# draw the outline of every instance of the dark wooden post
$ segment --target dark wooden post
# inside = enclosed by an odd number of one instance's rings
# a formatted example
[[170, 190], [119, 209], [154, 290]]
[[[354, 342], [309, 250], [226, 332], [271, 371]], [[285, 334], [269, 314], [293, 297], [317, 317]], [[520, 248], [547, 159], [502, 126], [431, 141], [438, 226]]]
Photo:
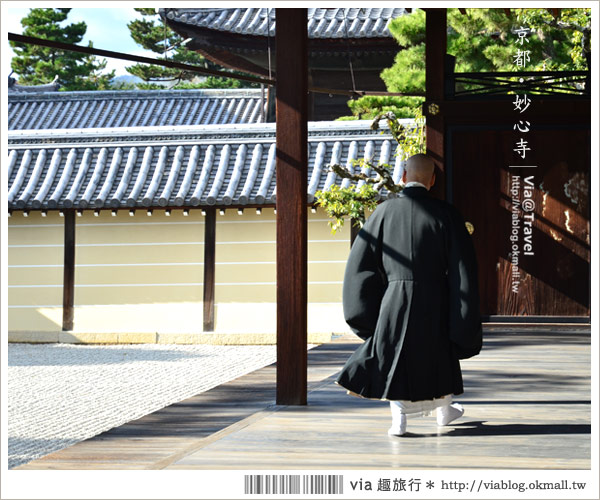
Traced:
[[214, 317], [215, 279], [216, 245], [216, 210], [213, 206], [206, 209], [205, 224], [204, 247], [204, 270], [203, 293], [203, 331], [214, 331], [215, 320]]
[[71, 210], [64, 211], [64, 256], [63, 279], [63, 310], [62, 331], [68, 331], [73, 330], [74, 322], [74, 296], [75, 274], [75, 210]]
[[305, 405], [307, 398], [307, 147], [307, 9], [291, 8], [278, 8], [276, 12], [276, 67], [277, 73], [276, 96], [276, 155], [277, 261], [277, 381], [276, 404]]
[[446, 199], [446, 184], [444, 158], [444, 109], [440, 103], [444, 100], [445, 64], [445, 56], [447, 48], [447, 10], [442, 8], [426, 8], [426, 100], [424, 113], [426, 117], [427, 152], [434, 160], [436, 164], [436, 182], [431, 190], [435, 197]]

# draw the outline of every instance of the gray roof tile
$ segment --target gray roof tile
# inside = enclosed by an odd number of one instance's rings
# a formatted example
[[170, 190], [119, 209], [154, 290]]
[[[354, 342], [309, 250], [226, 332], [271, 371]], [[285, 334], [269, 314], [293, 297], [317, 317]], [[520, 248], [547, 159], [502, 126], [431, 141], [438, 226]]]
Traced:
[[[153, 207], [235, 206], [273, 204], [275, 200], [275, 124], [174, 127], [140, 127], [113, 129], [79, 129], [10, 131], [8, 135], [8, 209], [102, 208]], [[352, 166], [352, 160], [365, 156], [394, 166], [394, 180], [399, 183], [403, 164], [394, 154], [393, 141], [390, 135], [372, 131], [366, 121], [316, 122], [309, 124], [309, 159], [307, 183], [307, 202], [312, 203], [317, 190], [328, 189], [334, 184], [348, 185], [326, 168], [331, 162]]]
[[16, 79], [9, 75], [8, 80], [8, 94], [25, 93], [30, 93], [51, 92], [58, 91], [60, 85], [58, 82], [58, 76], [55, 76], [54, 80], [50, 84], [32, 85], [22, 85], [18, 84]]
[[[308, 36], [315, 39], [338, 38], [354, 38], [391, 37], [388, 27], [390, 21], [406, 13], [406, 8], [331, 8], [324, 9], [308, 8]], [[160, 15], [176, 22], [214, 30], [257, 36], [275, 36], [275, 8], [238, 8], [222, 9], [208, 8], [204, 9], [192, 8], [182, 8], [176, 9], [164, 8], [159, 10]]]
[[174, 125], [199, 125], [241, 123], [263, 123], [266, 112], [261, 113], [261, 105], [266, 106], [266, 94], [263, 102], [260, 89], [229, 89], [227, 90], [200, 90], [120, 91], [8, 93], [8, 130], [72, 128], [99, 128]]

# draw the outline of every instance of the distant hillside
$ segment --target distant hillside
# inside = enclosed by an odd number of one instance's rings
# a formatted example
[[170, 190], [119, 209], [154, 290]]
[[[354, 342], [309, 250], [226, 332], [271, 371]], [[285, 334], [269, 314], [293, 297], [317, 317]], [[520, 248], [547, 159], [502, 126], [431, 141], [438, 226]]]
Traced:
[[144, 81], [142, 79], [136, 76], [132, 75], [122, 75], [115, 77], [112, 81], [114, 84], [119, 83], [129, 83], [136, 84]]

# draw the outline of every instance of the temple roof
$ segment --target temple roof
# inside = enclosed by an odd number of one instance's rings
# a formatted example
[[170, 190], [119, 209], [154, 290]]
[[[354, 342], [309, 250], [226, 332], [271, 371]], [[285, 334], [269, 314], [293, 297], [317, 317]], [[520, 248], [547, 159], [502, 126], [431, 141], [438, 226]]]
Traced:
[[[388, 29], [389, 22], [394, 18], [406, 14], [406, 8], [329, 8], [325, 9], [308, 8], [308, 39], [345, 38], [387, 38], [392, 36]], [[164, 8], [159, 10], [160, 15], [170, 20], [184, 24], [220, 31], [257, 36], [274, 36], [276, 28], [275, 24], [275, 9], [257, 8], [231, 8], [227, 9], [207, 8], [203, 9], [195, 8], [182, 8], [176, 9]]]
[[56, 92], [60, 88], [60, 84], [58, 82], [58, 76], [55, 76], [54, 80], [48, 84], [32, 85], [22, 85], [18, 84], [16, 79], [9, 75], [8, 80], [8, 94], [10, 95], [28, 93], [33, 93]]
[[201, 125], [236, 123], [259, 123], [265, 121], [266, 109], [261, 109], [261, 104], [266, 107], [266, 95], [263, 101], [260, 89], [214, 89], [209, 90], [141, 90], [119, 91], [95, 91], [8, 93], [8, 130], [31, 129], [52, 129], [157, 126], [178, 125]]
[[[184, 126], [8, 131], [8, 209], [15, 210], [76, 208], [81, 209], [124, 208], [271, 205], [275, 203], [275, 124]], [[313, 203], [316, 190], [327, 189], [335, 183], [347, 186], [348, 182], [327, 171], [327, 165], [332, 163], [351, 164], [353, 159], [368, 157], [373, 161], [394, 165], [394, 182], [400, 182], [403, 164], [395, 154], [395, 143], [390, 135], [371, 130], [369, 121], [309, 122], [309, 158], [307, 188], [307, 203]]]

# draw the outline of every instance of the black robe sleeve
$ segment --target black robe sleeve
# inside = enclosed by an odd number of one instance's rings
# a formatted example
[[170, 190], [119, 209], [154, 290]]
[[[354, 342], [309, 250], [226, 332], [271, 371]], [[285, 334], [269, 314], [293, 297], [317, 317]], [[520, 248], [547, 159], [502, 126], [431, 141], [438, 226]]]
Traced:
[[368, 220], [358, 234], [353, 244], [346, 267], [343, 286], [343, 303], [344, 317], [353, 332], [364, 340], [374, 335], [381, 303], [387, 283], [381, 268], [381, 257], [378, 245], [381, 222], [376, 211]]
[[482, 330], [479, 303], [478, 277], [476, 256], [470, 233], [466, 229], [464, 220], [458, 211], [452, 207], [450, 212], [451, 226], [448, 249], [449, 314], [449, 335], [458, 359], [465, 359], [475, 356], [480, 352], [482, 345]]

